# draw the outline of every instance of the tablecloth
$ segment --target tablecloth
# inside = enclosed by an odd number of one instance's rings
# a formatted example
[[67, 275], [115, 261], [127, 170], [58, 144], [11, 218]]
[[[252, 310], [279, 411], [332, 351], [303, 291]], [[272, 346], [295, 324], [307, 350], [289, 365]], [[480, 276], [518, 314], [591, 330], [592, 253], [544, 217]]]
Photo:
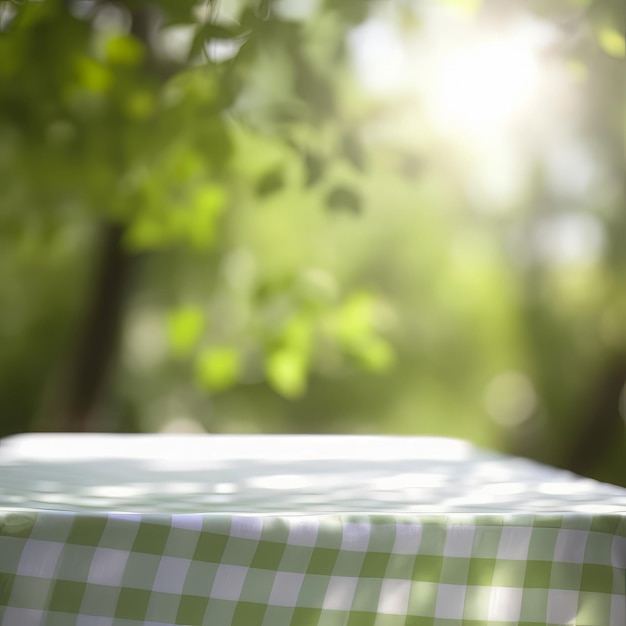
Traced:
[[532, 625], [624, 626], [626, 622], [626, 491], [525, 460], [482, 451], [463, 441], [420, 437], [306, 436], [24, 435], [0, 441], [0, 625], [5, 626], [229, 626], [491, 626]]

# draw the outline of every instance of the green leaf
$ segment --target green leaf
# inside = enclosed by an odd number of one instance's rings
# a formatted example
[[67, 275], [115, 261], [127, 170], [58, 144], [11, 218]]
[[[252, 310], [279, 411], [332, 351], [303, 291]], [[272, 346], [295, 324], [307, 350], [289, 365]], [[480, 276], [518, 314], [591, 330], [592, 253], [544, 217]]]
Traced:
[[187, 224], [187, 229], [189, 240], [195, 248], [200, 250], [209, 248], [214, 243], [217, 227], [217, 222], [218, 218], [224, 210], [226, 202], [226, 193], [222, 187], [215, 185], [206, 185], [198, 191], [194, 199]]
[[115, 65], [126, 66], [137, 66], [143, 61], [145, 54], [143, 44], [138, 40], [131, 36], [126, 35], [124, 36], [118, 36], [110, 38], [106, 43], [105, 52], [107, 62]]
[[374, 323], [374, 301], [372, 295], [366, 292], [360, 292], [354, 294], [346, 300], [339, 310], [337, 319], [336, 330], [339, 339], [345, 344], [349, 344], [358, 343], [365, 336], [370, 336]]
[[75, 62], [75, 69], [77, 81], [80, 86], [86, 90], [97, 93], [102, 93], [109, 90], [113, 83], [113, 78], [110, 72], [107, 68], [88, 56], [79, 56]]
[[317, 268], [309, 268], [300, 273], [298, 280], [297, 290], [300, 297], [307, 306], [319, 311], [327, 310], [328, 306], [337, 304], [339, 290], [339, 286], [335, 277], [330, 273], [324, 270]]
[[130, 223], [125, 230], [124, 239], [124, 244], [132, 251], [144, 251], [157, 249], [163, 245], [168, 239], [168, 228], [152, 216], [142, 215]]
[[310, 152], [306, 152], [304, 156], [304, 164], [306, 172], [306, 179], [305, 183], [306, 187], [310, 187], [316, 184], [323, 176], [325, 168], [324, 160], [320, 157]]
[[256, 194], [261, 197], [264, 197], [276, 192], [284, 186], [284, 177], [282, 168], [279, 167], [266, 173], [260, 178], [255, 187]]
[[295, 93], [307, 106], [309, 112], [314, 119], [321, 120], [336, 113], [336, 100], [337, 94], [332, 81], [332, 74], [319, 70], [305, 55], [293, 53], [291, 60], [295, 74], [294, 87]]
[[362, 211], [362, 206], [361, 199], [355, 191], [345, 186], [338, 186], [331, 189], [326, 198], [327, 207], [331, 210], [336, 211], [345, 211], [359, 215]]
[[286, 346], [293, 349], [307, 354], [311, 346], [313, 327], [310, 319], [301, 315], [292, 317], [285, 326], [282, 339]]
[[363, 147], [358, 137], [353, 133], [345, 133], [342, 139], [342, 149], [343, 153], [349, 162], [359, 171], [364, 171], [365, 167], [365, 159]]
[[339, 310], [335, 323], [335, 332], [340, 343], [346, 352], [351, 355], [367, 369], [378, 372], [388, 369], [394, 363], [394, 352], [390, 344], [375, 333], [375, 307], [376, 303], [373, 295], [367, 292], [358, 292], [349, 297]]
[[382, 372], [388, 370], [393, 364], [395, 360], [395, 355], [393, 349], [389, 343], [383, 339], [374, 335], [371, 335], [360, 338], [362, 339], [352, 346], [350, 351], [361, 364], [368, 369], [375, 372]]
[[232, 348], [228, 347], [219, 347], [206, 350], [199, 356], [196, 365], [196, 372], [197, 378], [201, 385], [212, 391], [223, 391], [231, 387], [236, 383], [242, 368], [241, 358], [239, 352]]
[[305, 391], [307, 370], [308, 364], [306, 356], [303, 351], [292, 348], [281, 348], [271, 353], [267, 359], [266, 364], [266, 374], [268, 381], [274, 390], [285, 397], [290, 398], [295, 398], [301, 395]]
[[128, 117], [134, 120], [144, 120], [150, 118], [155, 111], [156, 105], [156, 101], [154, 95], [149, 91], [144, 89], [135, 91], [128, 96], [124, 103], [124, 110]]
[[196, 346], [199, 340], [205, 325], [205, 316], [202, 310], [197, 307], [187, 306], [173, 312], [168, 316], [167, 325], [168, 341], [173, 353], [178, 357], [188, 356]]
[[599, 30], [597, 35], [599, 44], [603, 51], [607, 54], [616, 58], [625, 58], [626, 54], [626, 47], [624, 35], [612, 28], [605, 27]]

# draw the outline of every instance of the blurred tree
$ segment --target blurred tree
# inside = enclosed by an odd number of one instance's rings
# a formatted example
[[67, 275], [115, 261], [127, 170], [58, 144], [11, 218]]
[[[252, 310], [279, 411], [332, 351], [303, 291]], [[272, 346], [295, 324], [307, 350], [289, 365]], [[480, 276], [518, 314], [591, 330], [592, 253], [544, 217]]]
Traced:
[[[430, 4], [398, 0], [240, 0], [196, 2], [189, 0], [52, 0], [0, 3], [0, 397], [0, 435], [34, 428], [158, 430], [177, 417], [192, 418], [193, 427], [214, 430], [373, 431], [453, 435], [500, 447], [618, 482], [625, 482], [624, 428], [626, 229], [623, 196], [624, 101], [622, 87], [624, 49], [622, 0], [438, 0]], [[439, 128], [427, 112], [429, 92], [419, 101], [405, 84], [394, 94], [393, 77], [402, 69], [397, 46], [412, 47], [431, 37], [432, 23], [458, 25], [459, 18], [481, 21], [480, 40], [494, 38], [520, 14], [525, 25], [533, 14], [551, 42], [539, 60], [554, 99], [568, 103], [550, 118], [551, 101], [545, 95], [528, 130], [500, 140], [508, 148], [494, 157], [458, 136], [469, 129]], [[524, 72], [512, 66], [491, 76], [455, 81], [473, 88], [442, 104], [473, 125], [467, 135], [480, 141], [499, 133], [492, 107], [507, 89], [524, 99], [507, 77]], [[357, 26], [383, 37], [358, 78], [351, 46]], [[414, 57], [403, 82], [419, 81], [428, 92], [428, 66]], [[509, 161], [522, 172], [516, 192], [500, 198]], [[380, 71], [391, 97], [363, 93]], [[452, 46], [454, 37], [446, 33], [434, 45]], [[432, 22], [434, 15], [452, 15], [448, 21]]]
[[[95, 247], [96, 268], [76, 282], [80, 296], [61, 295], [74, 301], [51, 303], [65, 312], [76, 310], [65, 329], [67, 340], [81, 326], [64, 378], [62, 397], [52, 400], [52, 411], [62, 416], [63, 427], [78, 431], [87, 428], [102, 394], [115, 355], [132, 271], [142, 256], [177, 245], [198, 251], [211, 250], [223, 209], [237, 202], [234, 187], [247, 186], [260, 199], [283, 187], [283, 167], [260, 154], [248, 179], [240, 168], [248, 156], [234, 153], [232, 117], [267, 138], [268, 148], [282, 159], [302, 155], [308, 171], [305, 185], [316, 184], [323, 161], [298, 136], [311, 137], [336, 114], [335, 74], [322, 71], [326, 63], [340, 63], [343, 56], [342, 34], [349, 24], [365, 16], [366, 3], [348, 1], [338, 8], [321, 9], [323, 21], [289, 4], [275, 11], [266, 0], [230, 3], [227, 7], [211, 1], [111, 2], [91, 0], [46, 0], [42, 2], [2, 3], [2, 38], [0, 42], [0, 128], [4, 141], [3, 231], [29, 243], [32, 253], [45, 258], [47, 238], [61, 238], [75, 232], [86, 261]], [[268, 355], [267, 372], [270, 382], [288, 396], [303, 389], [309, 349], [301, 340]], [[237, 382], [240, 356], [222, 348], [214, 354], [204, 354], [199, 361], [200, 379], [210, 387], [225, 387]], [[354, 209], [359, 200], [353, 191], [343, 187], [329, 190], [329, 207]], [[184, 314], [173, 323], [174, 342], [181, 346], [189, 334], [189, 319]], [[355, 162], [359, 144], [354, 136], [346, 135], [346, 157]], [[300, 335], [310, 334], [311, 315], [300, 318]], [[25, 428], [26, 424], [13, 423], [6, 430]], [[316, 38], [323, 27], [323, 49]]]

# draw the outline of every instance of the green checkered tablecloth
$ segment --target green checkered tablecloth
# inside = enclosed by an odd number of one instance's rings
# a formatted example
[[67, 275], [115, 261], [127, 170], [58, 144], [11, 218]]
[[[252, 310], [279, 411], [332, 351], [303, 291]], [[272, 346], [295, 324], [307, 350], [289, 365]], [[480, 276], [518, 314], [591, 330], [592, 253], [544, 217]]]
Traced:
[[623, 626], [626, 622], [626, 490], [584, 479], [525, 460], [480, 451], [461, 441], [413, 437], [28, 435], [6, 439], [0, 443], [0, 626], [288, 626], [485, 626], [538, 625]]

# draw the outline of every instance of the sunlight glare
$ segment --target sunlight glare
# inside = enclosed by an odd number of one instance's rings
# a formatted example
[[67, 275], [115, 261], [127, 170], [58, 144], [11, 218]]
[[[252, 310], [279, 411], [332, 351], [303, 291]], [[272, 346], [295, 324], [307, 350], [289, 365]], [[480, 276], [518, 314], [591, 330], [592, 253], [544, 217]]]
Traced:
[[527, 15], [521, 15], [498, 28], [485, 22], [451, 21], [437, 16], [412, 35], [403, 31], [391, 21], [382, 17], [373, 17], [351, 32], [348, 41], [357, 77], [364, 90], [376, 98], [391, 100], [400, 98], [415, 109], [416, 115], [425, 114], [436, 133], [473, 146], [484, 146], [494, 141], [509, 140], [512, 134], [533, 125], [533, 120], [544, 117], [558, 98], [554, 88], [554, 66], [541, 57], [558, 39], [558, 33], [550, 24]]
[[434, 73], [433, 88], [429, 96], [431, 113], [437, 126], [454, 134], [460, 132], [474, 134], [499, 133], [527, 112], [533, 100], [539, 82], [540, 70], [538, 59], [529, 41], [521, 38], [493, 38], [485, 40], [452, 50], [441, 59], [439, 66]]

